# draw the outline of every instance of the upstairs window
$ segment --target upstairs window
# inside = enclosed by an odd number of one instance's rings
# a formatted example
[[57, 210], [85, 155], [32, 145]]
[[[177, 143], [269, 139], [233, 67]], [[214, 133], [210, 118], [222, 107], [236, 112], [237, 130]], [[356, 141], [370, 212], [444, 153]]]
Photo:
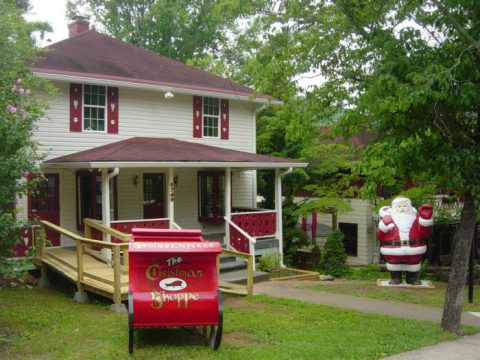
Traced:
[[225, 178], [224, 173], [218, 172], [198, 172], [198, 196], [199, 222], [222, 222], [225, 212], [224, 204], [225, 206]]
[[220, 111], [219, 99], [215, 98], [203, 97], [203, 137], [212, 137], [219, 138], [219, 129]]
[[105, 87], [101, 86], [91, 85], [84, 85], [84, 113], [83, 130], [88, 131], [94, 131], [105, 132], [106, 99]]
[[193, 96], [193, 138], [213, 138], [225, 140], [229, 140], [229, 101], [225, 99], [221, 99], [209, 97]]
[[116, 87], [109, 87], [94, 85], [70, 83], [70, 132], [99, 132], [111, 134], [119, 134], [119, 89]]

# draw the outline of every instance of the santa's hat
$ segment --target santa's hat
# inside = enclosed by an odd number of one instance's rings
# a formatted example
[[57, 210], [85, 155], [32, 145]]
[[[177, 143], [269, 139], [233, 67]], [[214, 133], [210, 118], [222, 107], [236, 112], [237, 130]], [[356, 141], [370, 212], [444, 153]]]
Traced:
[[411, 200], [406, 197], [402, 195], [398, 196], [392, 201], [392, 207], [397, 204], [402, 203], [409, 203], [407, 204], [411, 207], [412, 205]]

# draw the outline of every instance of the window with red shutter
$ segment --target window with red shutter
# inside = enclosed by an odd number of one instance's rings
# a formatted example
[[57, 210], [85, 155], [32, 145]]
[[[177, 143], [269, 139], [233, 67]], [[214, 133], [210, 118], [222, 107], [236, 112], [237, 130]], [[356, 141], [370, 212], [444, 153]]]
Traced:
[[82, 106], [83, 93], [83, 89], [81, 84], [77, 84], [71, 83], [70, 86], [70, 132], [82, 132], [82, 112], [83, 104]]
[[108, 133], [118, 134], [119, 128], [119, 92], [117, 87], [108, 87], [107, 94], [107, 120], [108, 122], [107, 127]]
[[219, 138], [223, 140], [229, 140], [229, 101], [227, 100], [209, 97], [193, 96], [193, 137], [200, 138]]
[[75, 132], [105, 132], [113, 134], [118, 134], [119, 130], [119, 89], [116, 87], [108, 87], [95, 85], [81, 84], [72, 84], [70, 86], [70, 131]]

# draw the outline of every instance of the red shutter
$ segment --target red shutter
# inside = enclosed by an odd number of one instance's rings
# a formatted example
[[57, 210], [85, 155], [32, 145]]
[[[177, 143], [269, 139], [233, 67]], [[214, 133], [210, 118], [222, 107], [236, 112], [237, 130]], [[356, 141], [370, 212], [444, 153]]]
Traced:
[[118, 134], [119, 128], [119, 89], [116, 87], [108, 87], [107, 90], [107, 133]]
[[227, 100], [223, 100], [222, 98], [221, 103], [221, 125], [220, 129], [221, 133], [221, 139], [226, 140], [230, 139], [229, 138], [229, 101]]
[[82, 130], [82, 84], [77, 84], [71, 83], [70, 86], [70, 132], [81, 132]]
[[194, 96], [193, 99], [193, 137], [197, 138], [201, 138], [202, 136], [202, 97], [200, 96]]

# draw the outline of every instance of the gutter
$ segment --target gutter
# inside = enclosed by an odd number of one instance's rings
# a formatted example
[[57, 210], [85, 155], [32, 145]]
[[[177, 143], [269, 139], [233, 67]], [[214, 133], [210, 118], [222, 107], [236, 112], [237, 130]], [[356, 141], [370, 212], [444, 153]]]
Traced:
[[70, 74], [65, 74], [51, 73], [34, 67], [33, 71], [35, 75], [41, 78], [53, 81], [85, 83], [90, 83], [108, 86], [115, 86], [134, 89], [154, 91], [164, 93], [170, 92], [174, 94], [193, 95], [198, 95], [216, 97], [226, 99], [237, 100], [267, 105], [269, 104], [280, 105], [284, 103], [278, 100], [261, 98], [253, 98], [252, 96], [244, 95], [240, 95], [233, 92], [230, 94], [199, 87], [196, 89], [195, 87], [187, 88], [179, 87], [174, 84], [160, 84], [146, 80], [141, 82], [136, 82], [127, 80], [121, 80], [114, 77], [96, 77], [94, 73], [89, 76], [82, 76]]

